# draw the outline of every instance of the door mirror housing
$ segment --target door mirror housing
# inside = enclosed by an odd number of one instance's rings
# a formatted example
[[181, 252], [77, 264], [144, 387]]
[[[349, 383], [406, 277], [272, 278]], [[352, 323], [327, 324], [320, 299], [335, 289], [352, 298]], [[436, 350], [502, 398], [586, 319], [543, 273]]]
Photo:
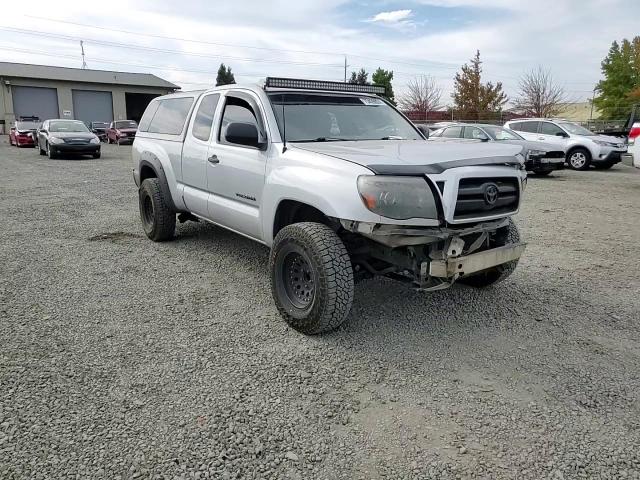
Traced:
[[427, 140], [429, 137], [429, 129], [426, 125], [422, 124], [417, 124], [416, 127], [424, 136]]
[[569, 136], [567, 133], [563, 132], [557, 132], [555, 135], [559, 137], [566, 138], [570, 137]]
[[233, 122], [227, 126], [225, 134], [225, 141], [229, 143], [262, 149], [266, 146], [266, 142], [261, 142], [259, 138], [259, 133], [255, 124], [242, 122]]

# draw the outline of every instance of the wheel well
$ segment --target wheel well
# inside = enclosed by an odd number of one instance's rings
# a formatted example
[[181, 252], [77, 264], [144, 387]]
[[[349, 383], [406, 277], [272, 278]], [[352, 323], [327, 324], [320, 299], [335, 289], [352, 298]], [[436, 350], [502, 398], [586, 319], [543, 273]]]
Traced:
[[142, 183], [145, 179], [150, 178], [157, 178], [157, 175], [154, 169], [150, 166], [146, 164], [145, 164], [141, 166], [140, 175], [140, 183]]
[[568, 160], [572, 153], [577, 150], [579, 149], [580, 150], [586, 151], [591, 158], [591, 153], [588, 148], [584, 147], [585, 146], [576, 145], [567, 150], [565, 158]]
[[334, 228], [334, 222], [322, 212], [316, 208], [304, 203], [292, 200], [283, 200], [278, 206], [275, 216], [273, 234], [274, 238], [280, 230], [286, 226], [294, 223], [305, 222], [315, 222], [324, 224]]

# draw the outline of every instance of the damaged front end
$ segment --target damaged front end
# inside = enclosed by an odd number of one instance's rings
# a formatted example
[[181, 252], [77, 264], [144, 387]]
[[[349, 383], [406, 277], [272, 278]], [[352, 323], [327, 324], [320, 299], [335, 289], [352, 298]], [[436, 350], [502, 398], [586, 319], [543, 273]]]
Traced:
[[422, 290], [437, 290], [447, 288], [460, 278], [474, 275], [518, 260], [525, 250], [525, 243], [506, 241], [509, 230], [515, 227], [509, 217], [496, 220], [487, 221], [468, 226], [454, 227], [411, 227], [395, 225], [386, 225], [342, 220], [341, 224], [345, 231], [345, 242], [350, 253], [356, 276], [365, 277], [380, 275], [410, 283], [416, 288]]

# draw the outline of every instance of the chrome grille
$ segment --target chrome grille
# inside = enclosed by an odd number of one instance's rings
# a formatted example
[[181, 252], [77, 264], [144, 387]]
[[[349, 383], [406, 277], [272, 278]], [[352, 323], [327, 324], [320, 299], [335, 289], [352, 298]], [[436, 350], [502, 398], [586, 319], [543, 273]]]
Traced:
[[457, 201], [454, 216], [454, 220], [470, 219], [512, 213], [518, 209], [520, 192], [518, 177], [501, 177], [499, 178], [464, 178], [459, 181]]

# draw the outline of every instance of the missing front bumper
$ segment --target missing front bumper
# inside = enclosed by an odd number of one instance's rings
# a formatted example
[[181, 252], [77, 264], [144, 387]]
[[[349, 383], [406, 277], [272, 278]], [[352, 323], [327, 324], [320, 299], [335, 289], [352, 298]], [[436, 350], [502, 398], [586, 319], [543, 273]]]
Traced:
[[515, 260], [519, 259], [523, 253], [526, 247], [526, 243], [516, 243], [464, 256], [456, 257], [451, 257], [445, 260], [433, 260], [429, 262], [423, 262], [421, 266], [421, 275], [423, 279], [429, 277], [434, 277], [446, 279], [455, 279], [464, 275], [468, 275], [492, 268]]

